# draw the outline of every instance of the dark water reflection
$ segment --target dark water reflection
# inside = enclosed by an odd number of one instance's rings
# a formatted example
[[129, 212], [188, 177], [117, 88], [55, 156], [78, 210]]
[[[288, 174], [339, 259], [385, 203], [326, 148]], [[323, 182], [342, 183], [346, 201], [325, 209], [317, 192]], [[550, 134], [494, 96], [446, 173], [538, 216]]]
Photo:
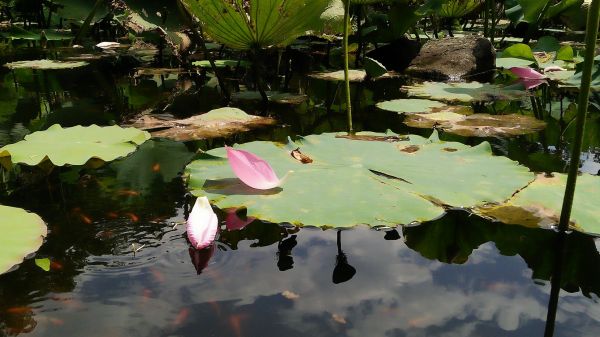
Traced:
[[[214, 140], [185, 144], [161, 140], [148, 143], [131, 157], [96, 170], [59, 170], [45, 182], [30, 187], [16, 186], [14, 195], [0, 201], [39, 213], [48, 224], [51, 233], [35, 258], [51, 258], [51, 272], [43, 272], [30, 258], [14, 271], [0, 276], [0, 336], [24, 334], [35, 336], [369, 336], [511, 336], [528, 337], [544, 335], [550, 290], [558, 255], [556, 249], [556, 232], [495, 223], [455, 210], [440, 219], [417, 226], [377, 231], [363, 226], [340, 232], [251, 221], [244, 229], [226, 230], [227, 213], [219, 212], [223, 224], [218, 241], [209, 251], [191, 252], [184, 235], [185, 191], [182, 181], [176, 177], [195, 150], [254, 140], [284, 140], [291, 135], [345, 130], [344, 115], [325, 83], [310, 83], [304, 88], [314, 102], [312, 106], [272, 108], [272, 112], [285, 126]], [[212, 91], [203, 92], [207, 105], [195, 106], [193, 93], [188, 92], [179, 103], [171, 98], [173, 93], [196, 84], [188, 75], [132, 78], [108, 72], [102, 66], [64, 76], [58, 73], [20, 77], [23, 84], [15, 90], [11, 73], [0, 73], [0, 145], [20, 139], [28, 132], [48, 127], [52, 123], [107, 124], [151, 106], [171, 107], [169, 112], [183, 117], [219, 105]], [[565, 240], [560, 296], [554, 336], [600, 336], [600, 243], [592, 237], [572, 232]], [[496, 153], [506, 155], [537, 171], [564, 171], [569, 147], [559, 144], [560, 130], [552, 123], [544, 134], [492, 141]], [[355, 127], [366, 130], [428, 133], [401, 127], [400, 117], [373, 109], [372, 102], [401, 96], [396, 86], [377, 83], [375, 87], [358, 89], [362, 104], [357, 110]], [[594, 174], [598, 169], [597, 119], [592, 119], [582, 170]], [[474, 145], [482, 140], [442, 136]], [[85, 76], [98, 79], [79, 86]]]

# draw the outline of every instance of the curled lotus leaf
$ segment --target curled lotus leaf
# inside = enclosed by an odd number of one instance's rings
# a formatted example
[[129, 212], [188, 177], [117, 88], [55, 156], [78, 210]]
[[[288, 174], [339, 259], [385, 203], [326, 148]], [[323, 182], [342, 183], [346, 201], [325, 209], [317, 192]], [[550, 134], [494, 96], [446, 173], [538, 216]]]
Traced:
[[153, 137], [167, 138], [179, 141], [186, 141], [226, 137], [253, 129], [277, 124], [275, 120], [271, 118], [250, 115], [239, 109], [227, 107], [212, 110], [204, 114], [178, 120], [168, 115], [143, 115], [130, 125], [143, 130], [149, 130]]
[[[438, 141], [436, 132], [430, 139], [412, 135], [405, 141], [393, 134], [368, 134], [370, 141], [338, 137], [334, 134], [312, 135], [284, 145], [271, 142], [259, 141], [243, 144], [235, 147], [255, 154], [269, 163], [278, 176], [289, 175], [281, 186], [268, 190], [258, 190], [248, 187], [235, 176], [228, 164], [224, 148], [213, 149], [186, 167], [188, 186], [195, 196], [205, 195], [220, 209], [246, 207], [248, 216], [276, 223], [287, 222], [299, 225], [330, 227], [349, 227], [359, 224], [391, 226], [434, 219], [444, 214], [446, 206], [468, 208], [494, 201], [501, 202], [533, 180], [533, 174], [526, 168], [504, 157], [493, 156], [488, 142], [472, 147], [459, 143]], [[298, 160], [292, 154], [299, 149], [305, 155], [312, 159], [309, 163]]]
[[12, 70], [21, 69], [52, 70], [71, 69], [87, 66], [89, 64], [84, 61], [61, 61], [42, 59], [44, 60], [37, 60], [21, 61], [11, 62], [4, 65], [6, 67]]
[[[334, 81], [332, 82], [340, 81], [340, 82], [345, 80], [344, 70], [339, 70], [337, 71], [333, 71], [315, 72], [308, 75], [310, 78], [322, 80], [327, 81]], [[354, 69], [349, 69], [348, 75], [350, 82], [360, 82], [364, 81], [367, 75], [366, 71], [362, 70]]]
[[416, 97], [448, 102], [462, 102], [466, 103], [473, 102], [484, 102], [502, 100], [520, 100], [524, 98], [525, 94], [523, 91], [519, 90], [508, 89], [502, 86], [493, 84], [474, 82], [446, 83], [439, 82], [424, 82], [419, 84], [405, 87], [407, 89], [408, 95]]
[[22, 209], [0, 205], [0, 239], [0, 274], [9, 270], [14, 266], [22, 262], [25, 257], [29, 254], [36, 251], [42, 244], [44, 238], [47, 234], [47, 228], [43, 220], [37, 215], [26, 211]]
[[410, 127], [423, 128], [431, 128], [435, 127], [443, 130], [449, 133], [467, 137], [484, 137], [507, 136], [515, 136], [533, 133], [545, 129], [546, 123], [530, 116], [516, 114], [502, 115], [477, 114], [465, 115], [451, 112], [438, 112], [440, 113], [422, 114], [416, 114], [408, 116], [403, 122]]
[[396, 100], [385, 101], [377, 103], [376, 106], [381, 109], [394, 112], [401, 114], [421, 114], [441, 112], [453, 112], [468, 115], [473, 113], [472, 107], [457, 105], [450, 105], [437, 101], [422, 99], [394, 99]]
[[35, 132], [26, 136], [23, 141], [0, 148], [0, 163], [5, 167], [10, 167], [14, 164], [23, 164], [31, 166], [50, 164], [56, 166], [94, 164], [99, 162], [108, 162], [127, 155], [136, 150], [137, 146], [143, 143], [151, 137], [149, 133], [133, 128], [122, 128], [118, 126], [101, 127], [96, 125], [86, 127], [78, 126], [63, 129], [60, 125], [56, 124], [46, 130]]
[[[558, 224], [560, 216], [567, 178], [566, 174], [554, 173], [551, 177], [540, 173], [531, 184], [517, 193], [505, 203], [479, 208], [477, 212], [483, 215], [511, 224], [520, 224], [528, 226], [534, 226], [547, 227]], [[578, 178], [575, 192], [570, 225], [572, 229], [594, 235], [600, 235], [600, 210], [597, 205], [600, 198], [600, 177], [582, 173]]]

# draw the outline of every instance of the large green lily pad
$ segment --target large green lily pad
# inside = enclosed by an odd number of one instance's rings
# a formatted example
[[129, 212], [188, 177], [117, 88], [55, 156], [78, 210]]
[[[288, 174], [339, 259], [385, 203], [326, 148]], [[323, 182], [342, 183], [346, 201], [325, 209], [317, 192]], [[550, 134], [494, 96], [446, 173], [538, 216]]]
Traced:
[[[567, 175], [556, 173], [550, 178], [542, 174], [538, 175], [533, 183], [518, 193], [505, 203], [498, 205], [493, 205], [478, 209], [479, 214], [494, 218], [506, 223], [546, 227], [557, 224], [560, 216], [566, 184]], [[600, 235], [600, 209], [597, 204], [600, 199], [600, 177], [584, 174], [578, 177], [571, 216], [571, 227], [576, 230], [595, 235]]]
[[7, 63], [4, 66], [12, 70], [21, 69], [51, 70], [72, 69], [86, 66], [89, 64], [84, 61], [61, 61], [42, 59], [43, 60], [20, 61]]
[[376, 106], [381, 109], [394, 112], [401, 114], [422, 114], [442, 112], [453, 112], [468, 115], [473, 113], [473, 109], [471, 107], [459, 105], [449, 105], [436, 101], [424, 99], [394, 99], [396, 100], [385, 101], [377, 103]]
[[153, 137], [158, 137], [167, 138], [179, 141], [185, 141], [223, 137], [227, 137], [237, 133], [248, 131], [257, 128], [276, 124], [275, 120], [271, 118], [250, 115], [239, 109], [227, 107], [212, 110], [204, 114], [180, 120], [177, 120], [169, 116], [151, 115], [144, 115], [137, 119], [131, 126], [141, 129], [151, 131]]
[[41, 245], [47, 233], [47, 229], [43, 220], [37, 215], [26, 211], [22, 209], [0, 205], [0, 274], [9, 270], [15, 265], [21, 263], [24, 258], [29, 254], [36, 251]]
[[73, 165], [83, 165], [92, 160], [106, 162], [125, 156], [136, 150], [137, 146], [141, 144], [151, 137], [149, 133], [133, 128], [122, 128], [118, 126], [102, 127], [94, 125], [86, 127], [79, 126], [64, 128], [57, 124], [44, 131], [40, 131], [27, 135], [23, 141], [0, 148], [0, 164], [8, 168], [13, 164], [24, 164], [32, 166], [50, 163], [56, 166]]
[[439, 82], [424, 82], [419, 84], [405, 87], [409, 96], [449, 102], [484, 102], [500, 100], [519, 100], [525, 97], [524, 91], [520, 90], [507, 89], [501, 86], [492, 84], [475, 82], [447, 83]]
[[[468, 208], [495, 200], [499, 202], [508, 198], [517, 190], [528, 184], [535, 177], [526, 168], [504, 157], [493, 156], [488, 142], [472, 148], [460, 143], [439, 141], [436, 132], [429, 140], [419, 136], [410, 135], [408, 141], [389, 141], [399, 138], [392, 134], [370, 134], [366, 137], [342, 138], [331, 134], [313, 135], [287, 145], [259, 141], [244, 144], [237, 147], [256, 154], [269, 162], [280, 177], [289, 174], [281, 187], [269, 190], [255, 190], [243, 184], [234, 174], [228, 164], [224, 148], [212, 149], [202, 158], [191, 163], [185, 171], [189, 176], [189, 187], [194, 195], [207, 195], [219, 208], [247, 207], [247, 215], [276, 223], [287, 222], [302, 225], [333, 227], [348, 227], [358, 224], [368, 224], [373, 226], [405, 224], [433, 219], [445, 214], [445, 206]], [[304, 164], [292, 157], [291, 151], [297, 149], [312, 159], [312, 163]], [[360, 139], [383, 140], [379, 141], [355, 140]]]
[[453, 112], [438, 112], [440, 113], [420, 114], [414, 114], [407, 117], [403, 122], [410, 127], [423, 128], [430, 128], [435, 127], [450, 133], [468, 137], [516, 136], [533, 133], [545, 129], [546, 123], [530, 116], [516, 114], [502, 115], [478, 114], [466, 115]]

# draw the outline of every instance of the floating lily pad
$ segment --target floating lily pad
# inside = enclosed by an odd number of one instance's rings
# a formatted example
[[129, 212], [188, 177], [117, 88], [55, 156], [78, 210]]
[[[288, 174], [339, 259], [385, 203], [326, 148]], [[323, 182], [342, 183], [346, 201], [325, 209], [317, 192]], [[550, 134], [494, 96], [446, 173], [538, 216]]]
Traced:
[[[547, 177], [542, 174], [538, 175], [533, 183], [515, 195], [505, 203], [478, 209], [478, 213], [494, 218], [506, 223], [546, 227], [558, 224], [566, 185], [567, 175], [555, 173], [553, 177]], [[600, 199], [600, 177], [584, 174], [578, 177], [571, 216], [571, 227], [576, 230], [595, 235], [600, 235], [600, 209], [597, 204]]]
[[[265, 91], [266, 94], [270, 102], [282, 104], [288, 104], [295, 105], [300, 104], [308, 100], [308, 96], [303, 94], [297, 94], [284, 92], [272, 91]], [[231, 99], [235, 101], [259, 101], [263, 99], [259, 91], [240, 91], [232, 94]]]
[[[340, 70], [338, 71], [334, 71], [318, 72], [312, 73], [307, 76], [316, 79], [328, 81], [344, 81], [345, 79], [344, 70]], [[348, 74], [350, 82], [360, 82], [364, 81], [367, 75], [366, 71], [362, 70], [351, 69]]]
[[531, 65], [536, 62], [533, 60], [531, 60], [513, 57], [502, 57], [496, 59], [496, 67], [499, 68], [503, 68], [508, 69], [514, 67], [526, 67]]
[[144, 130], [158, 130], [152, 132], [152, 136], [156, 137], [167, 138], [179, 141], [185, 141], [223, 137], [227, 137], [237, 133], [248, 131], [252, 129], [276, 124], [275, 119], [250, 115], [239, 109], [235, 108], [226, 107], [209, 111], [204, 114], [181, 120], [176, 120], [169, 116], [151, 115], [144, 115], [134, 122], [131, 126]]
[[53, 70], [68, 69], [83, 67], [88, 65], [88, 63], [83, 61], [61, 61], [42, 59], [44, 60], [21, 61], [13, 62], [5, 64], [4, 66], [12, 70], [21, 69]]
[[[223, 148], [211, 150], [202, 158], [191, 163], [186, 170], [189, 177], [189, 187], [195, 195], [207, 195], [220, 209], [247, 207], [247, 216], [278, 223], [289, 222], [299, 225], [334, 227], [349, 227], [357, 224], [384, 225], [404, 224], [437, 218], [444, 213], [444, 205], [468, 208], [494, 200], [504, 200], [535, 178], [526, 168], [504, 157], [493, 156], [489, 144], [485, 142], [473, 148], [459, 143], [438, 141], [435, 133], [430, 140], [411, 134], [409, 141], [367, 141], [338, 138], [333, 134], [311, 135], [297, 142], [292, 142], [285, 147], [275, 143], [258, 141], [241, 145], [237, 148], [252, 152], [269, 162], [280, 178], [292, 170], [281, 187], [268, 190], [255, 190], [243, 184], [231, 171]], [[312, 159], [311, 163], [304, 163], [293, 156], [293, 150], [298, 149], [306, 156]], [[393, 134], [368, 134], [372, 136], [397, 136]]]
[[405, 125], [418, 128], [429, 128], [436, 127], [450, 133], [468, 137], [517, 136], [536, 132], [545, 128], [546, 123], [530, 116], [516, 114], [502, 115], [477, 114], [465, 115], [452, 112], [439, 112], [441, 113], [423, 114], [416, 114], [408, 116], [404, 121]]
[[[218, 68], [233, 67], [231, 68], [236, 67], [239, 65], [241, 67], [246, 67], [250, 66], [250, 62], [243, 60], [240, 61], [236, 60], [215, 60], [215, 66]], [[200, 61], [196, 61], [192, 63], [193, 66], [209, 68], [211, 67], [209, 60], [202, 60]]]
[[525, 97], [524, 91], [508, 89], [498, 85], [475, 82], [448, 83], [438, 82], [425, 82], [412, 86], [406, 86], [407, 91], [409, 96], [449, 102], [483, 102], [501, 100], [519, 100]]
[[149, 133], [132, 128], [122, 128], [118, 126], [102, 127], [94, 125], [87, 127], [78, 126], [67, 128], [63, 128], [57, 124], [44, 131], [40, 131], [27, 135], [23, 141], [0, 148], [0, 164], [9, 168], [13, 164], [24, 164], [32, 166], [50, 163], [56, 166], [73, 165], [84, 165], [90, 161], [95, 162], [107, 162], [127, 155], [134, 151], [141, 144], [151, 137]]
[[424, 99], [394, 99], [396, 100], [385, 101], [377, 103], [376, 106], [381, 109], [402, 114], [414, 114], [419, 113], [423, 114], [428, 113], [443, 112], [441, 111], [459, 113], [464, 115], [468, 115], [473, 113], [472, 107], [457, 105], [452, 106], [436, 101]]
[[22, 209], [0, 205], [0, 274], [9, 270], [15, 265], [21, 263], [24, 258], [29, 254], [36, 251], [41, 245], [47, 233], [47, 229], [43, 220], [37, 215], [26, 211]]

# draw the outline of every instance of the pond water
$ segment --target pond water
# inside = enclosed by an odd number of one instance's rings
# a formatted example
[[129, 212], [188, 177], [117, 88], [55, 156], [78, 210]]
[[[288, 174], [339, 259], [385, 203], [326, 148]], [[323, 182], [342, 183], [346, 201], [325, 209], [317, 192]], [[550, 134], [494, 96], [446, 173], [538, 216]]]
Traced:
[[[345, 115], [335, 99], [335, 85], [295, 78], [291, 89], [309, 94], [310, 102], [294, 107], [274, 105], [268, 113], [279, 119], [281, 125], [221, 139], [185, 143], [152, 140], [154, 146], [167, 148], [159, 158], [131, 156], [96, 170], [61, 169], [41, 184], [27, 185], [27, 176], [10, 187], [12, 195], [0, 201], [38, 213], [47, 223], [51, 232], [35, 258], [51, 258], [50, 272], [44, 272], [29, 258], [15, 270], [0, 276], [0, 337], [24, 334], [35, 336], [417, 336], [543, 336], [545, 329], [557, 336], [600, 336], [600, 240], [574, 231], [561, 238], [555, 231], [494, 223], [460, 210], [451, 210], [444, 217], [417, 226], [375, 230], [360, 226], [343, 231], [302, 228], [254, 221], [242, 230], [220, 232], [215, 248], [201, 253], [190, 250], [183, 223], [190, 204], [183, 180], [177, 176], [196, 150], [255, 140], [284, 140], [289, 136], [346, 130]], [[69, 125], [112, 124], [145, 109], [153, 108], [185, 117], [221, 106], [219, 96], [213, 89], [196, 87], [204, 80], [197, 74], [131, 75], [126, 66], [105, 60], [76, 71], [0, 71], [0, 146], [20, 140], [29, 132], [45, 129], [53, 124]], [[496, 154], [508, 156], [535, 171], [565, 172], [569, 146], [560, 142], [561, 123], [548, 117], [548, 129], [537, 134], [506, 139], [489, 139]], [[357, 88], [356, 130], [409, 132], [427, 135], [430, 131], [405, 128], [398, 115], [376, 109], [373, 102], [400, 97], [399, 81], [388, 81]], [[581, 170], [596, 175], [600, 169], [600, 117], [590, 116]], [[557, 310], [548, 305], [554, 295], [550, 280], [559, 268], [562, 272]], [[446, 139], [476, 145], [484, 139], [442, 135]], [[547, 315], [557, 317], [554, 330], [547, 323]], [[257, 112], [253, 104], [246, 104], [246, 112]], [[564, 239], [562, 250], [556, 244]]]

